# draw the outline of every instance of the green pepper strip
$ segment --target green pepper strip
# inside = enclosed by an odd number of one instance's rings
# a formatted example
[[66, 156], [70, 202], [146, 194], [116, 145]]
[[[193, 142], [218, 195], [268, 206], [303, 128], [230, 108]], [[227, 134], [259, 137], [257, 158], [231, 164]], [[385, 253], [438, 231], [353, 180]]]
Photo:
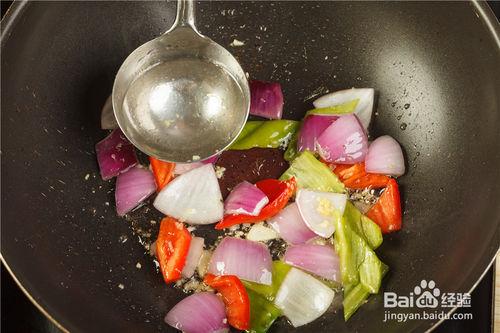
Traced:
[[281, 261], [276, 260], [273, 263], [272, 285], [265, 285], [247, 281], [242, 281], [246, 288], [255, 292], [265, 297], [269, 301], [273, 302], [276, 294], [282, 282], [291, 268], [291, 266]]
[[298, 141], [298, 137], [300, 129], [298, 129], [292, 136], [286, 150], [284, 154], [284, 159], [289, 162], [291, 162], [298, 154], [297, 145]]
[[265, 333], [270, 327], [275, 320], [281, 315], [281, 311], [272, 303], [262, 296], [256, 292], [252, 290], [247, 288], [247, 291], [250, 302], [250, 329], [246, 332], [253, 333]]
[[[356, 311], [359, 307], [365, 303], [370, 294], [369, 290], [366, 289], [363, 284], [360, 283], [354, 286], [347, 286], [344, 291], [343, 309], [344, 313], [344, 318], [346, 322]], [[382, 278], [388, 271], [388, 266], [382, 263]]]
[[388, 268], [385, 264], [380, 261], [372, 248], [380, 245], [381, 239], [380, 228], [371, 224], [369, 219], [363, 219], [362, 216], [352, 204], [348, 203], [346, 207], [346, 211], [340, 222], [336, 221], [336, 230], [334, 236], [334, 241], [335, 247], [340, 259], [340, 270], [345, 293], [344, 306], [344, 316], [345, 320], [349, 319], [352, 314], [359, 308], [370, 294], [374, 294], [378, 292], [380, 288], [382, 278]]
[[345, 208], [344, 215], [349, 224], [353, 231], [363, 238], [373, 250], [379, 247], [382, 243], [383, 239], [380, 227], [374, 222], [366, 216], [361, 213], [352, 203], [348, 201]]
[[298, 128], [300, 122], [292, 120], [272, 120], [268, 121], [248, 121], [236, 141], [228, 148], [232, 150], [245, 150], [253, 148], [273, 148], [286, 147], [289, 141]]

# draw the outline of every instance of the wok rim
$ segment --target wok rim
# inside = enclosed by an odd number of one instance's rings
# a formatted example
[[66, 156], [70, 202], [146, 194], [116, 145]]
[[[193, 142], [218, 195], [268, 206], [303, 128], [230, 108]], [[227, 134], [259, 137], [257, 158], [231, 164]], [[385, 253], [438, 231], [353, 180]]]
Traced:
[[[3, 17], [0, 22], [2, 29], [0, 37], [0, 45], [2, 49], [9, 38], [12, 32], [25, 9], [30, 3], [30, 1], [14, 0]], [[500, 27], [499, 22], [496, 17], [491, 8], [486, 1], [472, 0], [471, 3], [478, 16], [486, 26], [489, 32], [495, 41], [498, 49], [500, 49]], [[0, 260], [15, 282], [25, 295], [37, 309], [57, 327], [62, 331], [66, 333], [70, 332], [57, 320], [36, 300], [18, 278], [10, 267], [0, 248]], [[492, 257], [483, 271], [472, 286], [468, 291], [470, 293], [477, 287], [493, 264], [500, 253], [500, 247]], [[444, 317], [437, 321], [428, 329], [424, 332], [431, 332], [444, 322]], [[447, 318], [456, 311], [458, 307], [453, 307], [447, 313]]]

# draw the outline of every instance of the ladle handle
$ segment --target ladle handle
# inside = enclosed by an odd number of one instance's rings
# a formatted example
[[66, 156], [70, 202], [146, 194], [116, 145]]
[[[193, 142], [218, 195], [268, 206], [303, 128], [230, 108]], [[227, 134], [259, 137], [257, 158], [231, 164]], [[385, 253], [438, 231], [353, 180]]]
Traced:
[[195, 23], [194, 8], [194, 0], [177, 0], [177, 14], [176, 19], [173, 25], [172, 29], [178, 27], [185, 27], [187, 26], [191, 28], [196, 31]]

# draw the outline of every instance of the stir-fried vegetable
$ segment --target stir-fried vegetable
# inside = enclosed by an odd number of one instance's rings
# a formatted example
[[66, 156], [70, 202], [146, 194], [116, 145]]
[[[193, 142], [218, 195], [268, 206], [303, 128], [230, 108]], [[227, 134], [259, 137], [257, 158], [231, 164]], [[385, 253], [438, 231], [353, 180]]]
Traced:
[[331, 164], [330, 166], [334, 172], [344, 184], [347, 187], [352, 189], [379, 188], [384, 188], [387, 184], [390, 178], [384, 175], [378, 174], [370, 174], [365, 171], [365, 163], [362, 162], [351, 165], [339, 164]]
[[316, 235], [305, 223], [300, 213], [296, 202], [290, 204], [269, 220], [268, 222], [279, 234], [286, 242], [293, 244], [299, 244], [304, 243], [316, 236]]
[[[356, 311], [359, 307], [365, 303], [371, 292], [361, 283], [356, 284], [358, 285], [350, 286], [346, 286], [344, 293], [343, 306], [344, 318], [346, 322]], [[386, 274], [388, 270], [388, 266], [382, 263], [382, 277]]]
[[284, 256], [284, 261], [288, 264], [297, 267], [326, 279], [340, 282], [340, 278], [339, 259], [332, 246], [330, 245], [302, 244], [289, 246]]
[[[315, 104], [315, 109], [309, 110], [306, 114], [306, 116], [315, 115], [326, 115], [339, 116], [353, 113], [357, 106], [359, 101], [358, 99], [353, 99], [345, 103], [337, 104], [333, 105], [331, 104], [327, 106], [316, 106]], [[317, 100], [319, 100], [323, 97], [321, 97]], [[325, 103], [320, 105], [326, 105]], [[327, 96], [329, 95], [324, 95]]]
[[187, 255], [185, 264], [181, 274], [182, 277], [189, 278], [193, 275], [197, 267], [203, 252], [204, 244], [204, 239], [200, 237], [192, 237], [190, 242], [190, 246]]
[[155, 178], [156, 183], [158, 191], [164, 188], [170, 181], [173, 178], [175, 166], [176, 167], [175, 163], [167, 162], [159, 160], [153, 157], [149, 157], [150, 165], [151, 165], [151, 169]]
[[101, 176], [103, 180], [108, 180], [126, 171], [137, 164], [138, 162], [134, 148], [132, 144], [127, 139], [120, 129], [116, 129], [110, 133], [107, 137], [97, 143], [95, 148]]
[[263, 296], [269, 301], [273, 302], [277, 292], [287, 274], [292, 267], [287, 264], [278, 260], [273, 261], [272, 268], [272, 281], [271, 285], [266, 285], [248, 281], [243, 281], [246, 288], [255, 292]]
[[317, 140], [317, 144], [316, 148], [322, 158], [327, 161], [342, 164], [351, 164], [364, 161], [368, 148], [368, 140], [364, 129], [355, 115], [346, 115], [341, 117], [324, 130]]
[[298, 187], [308, 189], [321, 191], [343, 193], [345, 188], [341, 181], [337, 177], [327, 166], [316, 159], [313, 154], [307, 151], [304, 151], [297, 156], [292, 162], [289, 168], [279, 179], [284, 180], [294, 177], [296, 179]]
[[217, 275], [235, 275], [244, 280], [251, 281], [267, 285], [271, 285], [272, 281], [272, 259], [269, 250], [265, 244], [233, 237], [226, 237], [220, 243], [215, 250], [210, 260], [208, 272]]
[[259, 294], [254, 291], [250, 289], [247, 289], [248, 296], [250, 301], [250, 327], [246, 332], [253, 333], [265, 333], [271, 326], [274, 321], [281, 315], [281, 311], [272, 303]]
[[366, 157], [366, 172], [371, 173], [375, 173], [389, 175], [397, 177], [403, 175], [405, 171], [405, 166], [403, 153], [401, 147], [397, 141], [388, 135], [384, 135], [374, 140], [369, 147]]
[[227, 319], [230, 325], [240, 330], [246, 330], [250, 328], [250, 304], [249, 297], [245, 288], [237, 276], [232, 275], [216, 276], [212, 274], [206, 274], [203, 281], [209, 286], [218, 291], [221, 295], [226, 308]]
[[347, 199], [347, 195], [328, 192], [315, 191], [306, 189], [302, 189], [298, 191], [296, 198], [296, 202], [300, 213], [306, 225], [314, 232], [321, 237], [328, 238], [332, 235], [335, 230], [335, 226], [343, 215]]
[[230, 193], [225, 202], [225, 214], [242, 214], [255, 216], [259, 214], [264, 206], [269, 202], [269, 200], [265, 193], [261, 191], [258, 187], [246, 181], [244, 181], [236, 186]]
[[224, 304], [221, 299], [212, 293], [206, 292], [191, 295], [185, 298], [178, 303], [169, 311], [165, 317], [165, 322], [169, 325], [184, 332], [195, 333], [222, 333], [230, 331], [226, 316]]
[[380, 286], [381, 278], [381, 270], [382, 264], [368, 244], [364, 239], [355, 232], [352, 229], [344, 216], [337, 226], [334, 238], [335, 247], [340, 259], [340, 267], [343, 286], [355, 285], [360, 282], [372, 293], [377, 293]]
[[156, 188], [155, 182], [153, 176], [149, 170], [142, 167], [136, 166], [117, 176], [115, 194], [116, 209], [118, 216], [123, 216], [135, 208], [152, 194], [155, 192]]
[[299, 125], [299, 121], [289, 120], [272, 120], [268, 121], [247, 121], [243, 130], [234, 143], [230, 147], [229, 149], [236, 150], [244, 150], [254, 148], [275, 148], [286, 147], [292, 136], [297, 130]]
[[313, 103], [316, 108], [327, 108], [333, 106], [338, 106], [355, 101], [357, 102], [355, 106], [354, 113], [360, 120], [366, 130], [369, 126], [372, 116], [375, 92], [373, 88], [352, 88], [331, 93], [323, 96], [315, 100]]
[[299, 129], [293, 133], [291, 137], [286, 150], [285, 149], [284, 158], [285, 160], [290, 162], [291, 161], [297, 156], [299, 152], [298, 153], [297, 147], [298, 143]]
[[366, 216], [361, 213], [351, 202], [347, 202], [344, 213], [345, 222], [348, 223], [349, 227], [366, 242], [372, 249], [376, 249], [381, 245], [383, 240], [382, 235], [381, 229], [376, 223]]
[[[373, 251], [372, 247], [376, 247], [379, 238], [380, 230], [376, 229], [371, 221], [361, 219], [352, 204], [346, 206], [346, 211], [341, 221], [337, 224], [334, 239], [335, 248], [340, 258], [340, 266], [342, 282], [344, 286], [346, 294], [349, 294], [358, 284], [363, 286], [356, 289], [356, 294], [365, 291], [373, 294], [378, 292], [386, 266], [381, 262]], [[348, 303], [349, 308], [345, 314], [346, 319], [352, 314], [351, 311], [356, 308], [349, 304], [356, 304], [356, 302]], [[355, 299], [360, 298], [356, 295]]]
[[297, 145], [297, 150], [300, 152], [305, 151], [303, 150], [315, 151], [316, 147], [316, 142], [317, 140], [323, 132], [327, 128], [335, 121], [338, 119], [338, 116], [324, 115], [310, 115], [305, 117], [299, 132], [299, 135]]
[[402, 214], [399, 189], [395, 179], [391, 179], [388, 183], [386, 188], [373, 207], [367, 212], [367, 216], [380, 226], [383, 233], [387, 233], [400, 230], [402, 225]]
[[185, 228], [183, 224], [172, 218], [166, 217], [161, 221], [159, 233], [156, 242], [156, 254], [163, 277], [167, 284], [177, 280], [181, 277], [181, 273], [185, 265], [190, 246], [191, 238], [189, 231]]
[[214, 227], [217, 229], [222, 229], [243, 223], [254, 223], [263, 221], [277, 214], [287, 203], [296, 190], [296, 183], [294, 178], [285, 181], [281, 181], [272, 179], [263, 180], [256, 183], [257, 188], [264, 192], [269, 200], [269, 203], [263, 207], [259, 214], [256, 216], [241, 214], [233, 214], [227, 215]]
[[249, 82], [251, 99], [250, 106], [250, 114], [270, 119], [281, 119], [282, 115], [284, 100], [281, 85], [275, 82], [265, 82], [256, 80], [252, 80]]
[[288, 273], [282, 283], [278, 291], [274, 302], [277, 307], [281, 309], [283, 313], [290, 321], [295, 328], [306, 324], [320, 317], [328, 308], [331, 304], [336, 293], [323, 283], [306, 273], [293, 267]]
[[[323, 315], [331, 305], [338, 289], [343, 288], [344, 319], [348, 320], [371, 294], [379, 292], [382, 278], [389, 269], [373, 251], [382, 244], [382, 234], [400, 229], [402, 222], [401, 202], [396, 177], [405, 173], [403, 152], [398, 142], [389, 136], [379, 137], [368, 148], [367, 129], [370, 123], [374, 100], [374, 90], [370, 88], [344, 90], [325, 95], [314, 101], [315, 109], [308, 111], [302, 122], [281, 119], [283, 108], [283, 95], [279, 83], [251, 81], [251, 114], [274, 120], [247, 122], [236, 141], [214, 166], [219, 156], [188, 164], [166, 162], [150, 157], [151, 172], [139, 166], [133, 147], [118, 128], [95, 146], [102, 178], [106, 180], [116, 176], [116, 207], [119, 215], [123, 215], [136, 207], [155, 191], [159, 192], [153, 205], [167, 216], [161, 222], [158, 237], [151, 252], [158, 260], [162, 276], [167, 284], [176, 281], [180, 284], [189, 279], [184, 288], [190, 290], [198, 277], [205, 278], [196, 290], [212, 287], [218, 294], [204, 292], [189, 296], [172, 308], [165, 317], [166, 324], [188, 333], [224, 333], [229, 331], [229, 325], [248, 332], [265, 333], [280, 315], [285, 315], [295, 328], [304, 325]], [[191, 235], [183, 223], [206, 224], [218, 222], [215, 228], [219, 230], [246, 223], [254, 225], [230, 228], [236, 237], [224, 237], [215, 249], [204, 250], [205, 240]], [[348, 194], [355, 200], [368, 195], [366, 189], [383, 189], [383, 193], [364, 216], [348, 198]], [[116, 123], [109, 101], [101, 116], [103, 128], [113, 128]], [[283, 246], [284, 253], [277, 253], [283, 261], [272, 261], [271, 251], [264, 242], [271, 241]], [[377, 193], [369, 192], [370, 200]], [[278, 242], [280, 237], [289, 245]]]
[[206, 165], [190, 171], [177, 177], [173, 180], [159, 193], [154, 202], [154, 207], [166, 215], [176, 218], [184, 222], [192, 224], [209, 224], [219, 221], [223, 216], [223, 208], [222, 197], [215, 172], [212, 164], [206, 164]]

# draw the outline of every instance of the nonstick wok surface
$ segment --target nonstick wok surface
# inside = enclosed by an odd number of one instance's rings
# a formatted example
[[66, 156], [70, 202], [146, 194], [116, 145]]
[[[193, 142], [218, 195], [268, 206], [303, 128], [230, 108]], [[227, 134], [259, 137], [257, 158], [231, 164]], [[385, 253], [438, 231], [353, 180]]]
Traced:
[[[230, 49], [252, 78], [281, 82], [285, 93], [285, 118], [300, 119], [311, 106], [311, 94], [353, 87], [374, 87], [379, 95], [371, 132], [373, 137], [388, 133], [404, 146], [408, 173], [400, 179], [404, 206], [404, 230], [387, 236], [378, 252], [391, 269], [383, 284], [383, 289], [407, 296], [422, 279], [433, 280], [445, 292], [469, 292], [485, 271], [498, 249], [500, 213], [500, 80], [498, 24], [485, 4], [441, 2], [205, 2], [198, 2], [197, 17], [199, 30]], [[175, 16], [175, 2], [40, 2], [15, 3], [2, 23], [1, 160], [2, 173], [1, 249], [3, 260], [34, 300], [63, 327], [73, 332], [165, 332], [174, 330], [163, 323], [163, 315], [185, 295], [181, 291], [166, 287], [147, 253], [132, 233], [131, 225], [151, 230], [154, 238], [158, 227], [148, 221], [159, 220], [160, 214], [142, 207], [126, 220], [117, 217], [114, 210], [114, 182], [100, 180], [93, 145], [107, 134], [99, 128], [99, 110], [110, 93], [114, 76], [121, 63], [134, 48], [167, 30]], [[383, 322], [384, 309], [381, 295], [376, 295], [345, 324], [340, 313], [326, 315], [296, 332], [343, 331], [376, 332], [423, 331], [435, 325], [436, 321]], [[292, 328], [283, 320], [273, 326], [270, 332], [289, 332]], [[216, 238], [211, 227], [197, 229], [198, 235]], [[234, 38], [246, 42], [243, 47], [228, 47]]]

